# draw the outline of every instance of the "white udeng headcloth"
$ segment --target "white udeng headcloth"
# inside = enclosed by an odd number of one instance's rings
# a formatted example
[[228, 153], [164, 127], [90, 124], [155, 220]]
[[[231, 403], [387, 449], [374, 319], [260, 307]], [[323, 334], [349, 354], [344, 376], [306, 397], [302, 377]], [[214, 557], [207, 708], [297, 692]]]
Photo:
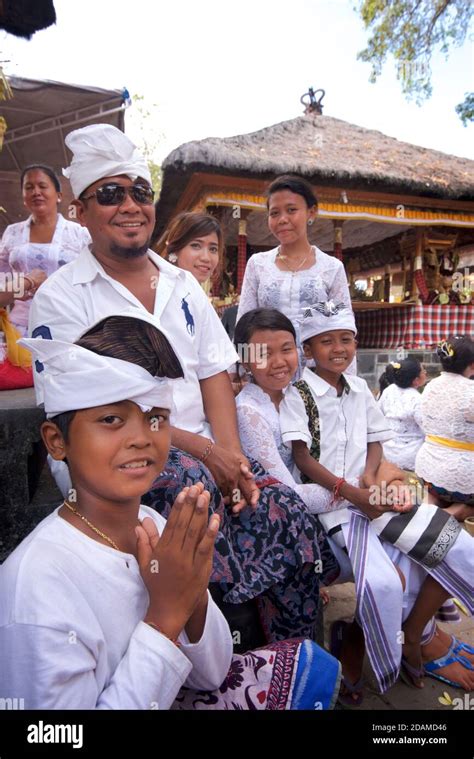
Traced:
[[133, 363], [101, 355], [67, 341], [36, 338], [22, 338], [18, 342], [32, 352], [34, 357], [44, 365], [44, 406], [48, 419], [64, 412], [84, 409], [129, 400], [135, 402], [144, 412], [154, 407], [172, 409], [172, 389], [171, 380], [153, 377], [148, 371]]
[[124, 174], [134, 180], [138, 177], [145, 179], [151, 184], [151, 177], [146, 160], [130, 139], [121, 131], [112, 125], [104, 124], [95, 124], [74, 131], [68, 134], [65, 139], [66, 144], [73, 154], [71, 165], [63, 170], [63, 175], [69, 178], [75, 199], [79, 197], [84, 190], [99, 179]]
[[349, 330], [357, 334], [357, 331], [353, 312], [345, 304], [341, 303], [336, 304], [332, 301], [318, 303], [304, 308], [300, 322], [302, 342], [322, 333], [333, 330]]

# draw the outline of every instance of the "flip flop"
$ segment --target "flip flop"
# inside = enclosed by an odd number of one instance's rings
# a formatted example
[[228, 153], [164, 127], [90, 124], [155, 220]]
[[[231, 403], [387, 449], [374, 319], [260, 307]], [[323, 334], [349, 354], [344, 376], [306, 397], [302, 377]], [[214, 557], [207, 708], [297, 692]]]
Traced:
[[462, 685], [451, 680], [437, 673], [437, 670], [457, 662], [470, 671], [474, 671], [474, 666], [463, 656], [455, 653], [456, 649], [461, 650], [464, 648], [470, 652], [471, 647], [459, 641], [453, 635], [453, 642], [447, 653], [443, 657], [424, 663], [424, 671], [429, 676], [455, 688], [464, 689]]
[[463, 651], [468, 653], [474, 656], [474, 648], [466, 643], [457, 639], [453, 634], [452, 639], [454, 644], [453, 653], [457, 654]]
[[412, 666], [402, 655], [400, 670], [400, 679], [408, 686], [413, 689], [420, 690], [424, 689], [415, 684], [414, 680], [423, 680], [425, 672], [422, 664], [419, 668]]
[[[361, 691], [365, 683], [362, 675], [355, 684], [351, 683], [342, 675], [341, 682], [348, 692], [343, 694], [339, 692], [338, 702], [347, 708], [358, 707], [363, 703], [364, 695]], [[349, 628], [349, 623], [340, 620], [333, 623], [330, 630], [330, 653], [340, 661], [340, 655], [345, 629]], [[357, 697], [354, 699], [352, 694], [357, 694]]]

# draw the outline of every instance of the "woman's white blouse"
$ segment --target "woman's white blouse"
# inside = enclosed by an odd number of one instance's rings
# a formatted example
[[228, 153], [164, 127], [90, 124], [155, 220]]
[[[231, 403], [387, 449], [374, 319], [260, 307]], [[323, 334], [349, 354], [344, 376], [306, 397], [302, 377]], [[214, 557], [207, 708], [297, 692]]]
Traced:
[[422, 396], [414, 387], [401, 388], [393, 383], [386, 388], [378, 402], [379, 407], [396, 435], [390, 440], [383, 443], [384, 456], [389, 461], [394, 463], [403, 469], [413, 471], [415, 466], [415, 457], [424, 440], [424, 433], [421, 427], [421, 411], [420, 407]]
[[346, 276], [343, 265], [338, 259], [325, 253], [315, 247], [316, 257], [315, 264], [310, 268], [297, 272], [281, 271], [276, 264], [277, 248], [268, 251], [252, 255], [247, 264], [244, 277], [237, 316], [237, 320], [245, 313], [255, 308], [264, 307], [277, 309], [293, 321], [301, 316], [303, 307], [330, 299], [336, 302], [342, 302], [352, 309]]
[[[280, 270], [276, 263], [278, 247], [266, 252], [258, 253], [251, 256], [246, 266], [236, 321], [249, 311], [261, 307], [276, 309], [288, 317], [295, 327], [297, 344], [300, 356], [300, 370], [306, 365], [300, 345], [300, 321], [305, 307], [330, 300], [336, 303], [344, 303], [352, 311], [352, 306], [344, 267], [341, 261], [313, 246], [316, 255], [314, 265], [308, 269], [294, 272]], [[349, 369], [349, 373], [356, 373], [356, 361], [354, 360]]]
[[[422, 418], [421, 423], [425, 435], [433, 435], [448, 439], [474, 443], [474, 381], [458, 374], [442, 372], [440, 376], [432, 380], [428, 385], [422, 395], [421, 410]], [[416, 457], [415, 472], [426, 481], [450, 491], [466, 494], [474, 494], [474, 451], [453, 448], [425, 440]]]
[[[45, 272], [48, 277], [59, 268], [75, 259], [83, 248], [89, 244], [91, 240], [88, 230], [77, 223], [66, 220], [62, 215], [58, 214], [56, 228], [51, 243], [30, 243], [31, 215], [27, 220], [10, 225], [5, 230], [0, 245], [0, 273], [26, 273], [34, 269], [39, 269]], [[26, 334], [31, 300], [16, 302], [11, 310], [10, 318], [13, 324], [22, 334]]]

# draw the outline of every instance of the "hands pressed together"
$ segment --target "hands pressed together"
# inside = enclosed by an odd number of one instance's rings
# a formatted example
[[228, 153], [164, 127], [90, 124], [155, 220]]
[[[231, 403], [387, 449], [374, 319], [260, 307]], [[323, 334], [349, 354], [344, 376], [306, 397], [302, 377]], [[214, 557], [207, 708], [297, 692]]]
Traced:
[[220, 522], [219, 515], [213, 514], [208, 522], [209, 492], [205, 491], [202, 482], [189, 488], [184, 488], [175, 500], [166, 524], [160, 537], [154, 519], [146, 517], [136, 529], [138, 561], [141, 575], [149, 594], [149, 607], [144, 621], [158, 628], [167, 637], [174, 642], [185, 627], [191, 642], [199, 640], [203, 632], [207, 605], [207, 589], [212, 569], [214, 545]]

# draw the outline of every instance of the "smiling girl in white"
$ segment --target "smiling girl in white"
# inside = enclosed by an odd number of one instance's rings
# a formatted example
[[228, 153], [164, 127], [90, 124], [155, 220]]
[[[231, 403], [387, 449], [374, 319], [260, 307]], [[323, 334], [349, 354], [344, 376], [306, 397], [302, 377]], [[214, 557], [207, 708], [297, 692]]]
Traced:
[[209, 214], [183, 212], [174, 217], [155, 247], [156, 251], [171, 263], [191, 273], [203, 287], [207, 285], [217, 273], [222, 263], [224, 247], [223, 235], [219, 222]]
[[[251, 256], [246, 266], [237, 316], [237, 321], [248, 311], [261, 307], [278, 309], [295, 325], [298, 346], [300, 346], [299, 323], [303, 308], [321, 301], [332, 300], [337, 303], [344, 303], [348, 308], [352, 309], [346, 274], [342, 262], [333, 256], [327, 254], [309, 242], [308, 235], [317, 217], [317, 200], [310, 183], [301, 177], [285, 175], [274, 180], [267, 189], [268, 228], [280, 244], [268, 252], [257, 253]], [[299, 348], [300, 369], [304, 366], [305, 360]], [[355, 363], [351, 370], [355, 371]]]

